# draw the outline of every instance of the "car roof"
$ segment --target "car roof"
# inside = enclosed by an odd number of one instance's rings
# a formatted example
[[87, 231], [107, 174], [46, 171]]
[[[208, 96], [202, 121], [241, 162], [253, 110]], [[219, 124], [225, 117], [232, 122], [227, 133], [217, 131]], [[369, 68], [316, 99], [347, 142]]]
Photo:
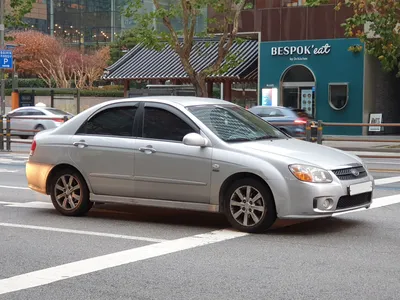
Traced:
[[256, 108], [272, 109], [283, 109], [290, 110], [292, 109], [287, 107], [281, 106], [264, 106], [260, 105], [258, 106], [254, 106], [249, 109]]
[[[153, 102], [174, 103], [185, 107], [189, 106], [204, 105], [225, 105], [227, 104], [236, 105], [231, 102], [223, 100], [212, 98], [201, 97], [189, 96], [142, 96], [140, 97], [125, 98], [116, 100], [112, 100], [111, 103], [129, 102], [134, 101], [138, 101], [143, 102], [141, 101]], [[109, 103], [111, 102], [106, 102]]]

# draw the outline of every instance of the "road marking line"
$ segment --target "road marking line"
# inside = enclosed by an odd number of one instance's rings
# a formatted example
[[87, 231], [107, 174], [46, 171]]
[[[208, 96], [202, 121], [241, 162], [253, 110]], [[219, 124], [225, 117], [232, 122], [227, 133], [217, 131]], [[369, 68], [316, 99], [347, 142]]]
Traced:
[[39, 201], [35, 201], [33, 202], [16, 202], [9, 204], [4, 205], [7, 207], [28, 208], [41, 208], [50, 209], [54, 209], [54, 207], [52, 203]]
[[28, 187], [24, 187], [12, 186], [0, 185], [0, 188], [9, 189], [15, 189], [26, 190], [30, 190], [30, 188]]
[[162, 239], [150, 238], [146, 237], [132, 236], [115, 234], [98, 232], [89, 231], [85, 231], [69, 229], [50, 227], [39, 226], [31, 225], [27, 225], [11, 223], [0, 223], [0, 226], [5, 227], [17, 228], [30, 229], [48, 231], [68, 233], [86, 235], [105, 237], [121, 239], [135, 240], [151, 242], [160, 243], [168, 240]]
[[224, 241], [245, 236], [246, 233], [225, 229], [173, 240], [131, 249], [65, 264], [20, 275], [0, 280], [0, 295], [17, 291], [49, 284], [55, 282], [90, 273], [131, 263], [190, 249]]
[[0, 173], [14, 173], [19, 172], [19, 170], [15, 170], [5, 169], [0, 169]]
[[396, 176], [396, 177], [383, 178], [379, 179], [375, 179], [375, 184], [378, 185], [383, 185], [393, 183], [400, 182], [400, 176]]

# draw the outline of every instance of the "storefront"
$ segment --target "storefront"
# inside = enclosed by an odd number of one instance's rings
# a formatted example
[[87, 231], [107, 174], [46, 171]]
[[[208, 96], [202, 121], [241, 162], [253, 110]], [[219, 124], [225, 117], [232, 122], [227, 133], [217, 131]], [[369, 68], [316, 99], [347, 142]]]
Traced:
[[[358, 39], [333, 39], [327, 40], [289, 41], [283, 42], [262, 42], [260, 46], [260, 61], [259, 74], [261, 105], [280, 106], [299, 108], [303, 109], [316, 120], [322, 120], [326, 122], [363, 123], [364, 95], [364, 53], [363, 48], [356, 53], [349, 51], [349, 47], [357, 47], [362, 45]], [[362, 127], [332, 127], [323, 129], [325, 134], [348, 134], [357, 135], [362, 134]]]

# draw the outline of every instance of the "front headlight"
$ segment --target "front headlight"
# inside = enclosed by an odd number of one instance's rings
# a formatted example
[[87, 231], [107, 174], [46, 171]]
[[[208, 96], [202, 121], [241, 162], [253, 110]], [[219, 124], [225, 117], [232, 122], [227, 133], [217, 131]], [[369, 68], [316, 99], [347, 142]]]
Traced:
[[298, 179], [302, 181], [314, 183], [329, 183], [333, 181], [332, 177], [328, 171], [323, 169], [317, 168], [312, 166], [296, 164], [294, 165], [289, 165], [289, 169], [294, 176]]

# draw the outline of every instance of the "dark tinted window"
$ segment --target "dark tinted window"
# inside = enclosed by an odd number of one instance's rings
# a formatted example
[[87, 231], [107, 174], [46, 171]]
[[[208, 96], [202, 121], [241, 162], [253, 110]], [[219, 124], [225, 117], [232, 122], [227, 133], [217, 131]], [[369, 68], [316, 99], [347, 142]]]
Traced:
[[32, 109], [28, 109], [30, 110], [26, 110], [24, 115], [29, 116], [34, 116], [45, 115], [44, 113], [38, 110]]
[[189, 133], [195, 132], [195, 130], [180, 118], [174, 114], [170, 112], [163, 109], [158, 108], [146, 107], [145, 110], [143, 132], [143, 137], [147, 138], [163, 140], [182, 141], [184, 136]]
[[86, 134], [102, 135], [121, 136], [133, 136], [133, 124], [134, 118], [137, 108], [129, 106], [130, 107], [117, 107], [108, 109], [100, 112], [93, 117], [87, 122], [86, 127]]
[[280, 117], [284, 116], [283, 112], [279, 109], [272, 107], [256, 107], [258, 108], [253, 108], [249, 109], [249, 111], [261, 117]]

